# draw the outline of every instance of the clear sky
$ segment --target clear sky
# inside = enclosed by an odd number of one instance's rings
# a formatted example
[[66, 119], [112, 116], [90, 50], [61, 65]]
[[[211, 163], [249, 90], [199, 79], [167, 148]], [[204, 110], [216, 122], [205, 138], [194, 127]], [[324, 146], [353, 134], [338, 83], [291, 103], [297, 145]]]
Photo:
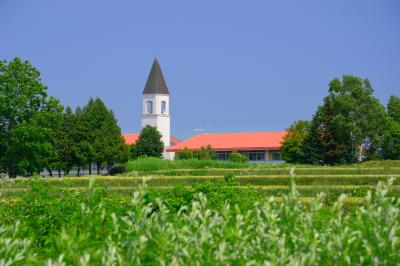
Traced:
[[184, 139], [198, 133], [195, 129], [208, 128], [208, 132], [278, 131], [286, 129], [296, 119], [310, 119], [316, 108], [326, 94], [329, 81], [344, 74], [351, 74], [367, 78], [371, 81], [377, 97], [385, 104], [391, 94], [400, 95], [400, 1], [396, 0], [276, 1], [261, 0], [257, 1], [211, 0], [126, 1], [74, 0], [62, 1], [46, 0], [0, 0], [0, 58], [10, 60], [17, 56], [29, 61], [42, 72], [42, 81], [48, 86], [48, 93], [59, 98], [64, 105], [76, 106], [85, 104], [89, 98], [98, 96], [113, 109], [124, 133], [140, 131], [141, 96], [154, 56], [158, 57], [171, 94], [171, 133]]

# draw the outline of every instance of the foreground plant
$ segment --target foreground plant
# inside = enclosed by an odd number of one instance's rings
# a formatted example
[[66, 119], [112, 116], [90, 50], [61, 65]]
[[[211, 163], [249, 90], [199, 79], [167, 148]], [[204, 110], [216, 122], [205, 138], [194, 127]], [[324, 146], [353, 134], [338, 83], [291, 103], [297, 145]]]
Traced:
[[133, 196], [124, 213], [118, 215], [104, 207], [104, 203], [95, 188], [91, 189], [69, 223], [64, 225], [61, 230], [49, 238], [50, 246], [43, 255], [37, 256], [29, 251], [29, 242], [11, 228], [2, 229], [0, 236], [0, 243], [7, 244], [9, 248], [0, 247], [0, 265], [11, 265], [26, 264], [33, 257], [37, 265], [164, 265], [396, 265], [400, 260], [400, 202], [398, 198], [387, 197], [392, 180], [385, 184], [380, 182], [375, 191], [367, 194], [364, 204], [351, 210], [345, 210], [344, 203], [346, 196], [342, 195], [332, 207], [326, 208], [323, 203], [324, 194], [320, 194], [307, 204], [300, 201], [293, 182], [289, 194], [283, 197], [283, 201], [277, 202], [272, 196], [265, 203], [256, 203], [252, 209], [244, 211], [226, 202], [221, 209], [215, 210], [209, 208], [207, 199], [202, 193], [198, 194], [190, 206], [184, 206], [177, 212], [171, 212], [162, 200], [149, 201], [147, 188], [143, 186]]

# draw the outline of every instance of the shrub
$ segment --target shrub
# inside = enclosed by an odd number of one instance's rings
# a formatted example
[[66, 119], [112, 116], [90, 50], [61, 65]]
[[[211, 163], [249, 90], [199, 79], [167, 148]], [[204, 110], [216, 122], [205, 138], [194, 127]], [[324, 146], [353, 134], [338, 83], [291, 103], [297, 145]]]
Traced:
[[135, 160], [130, 161], [124, 165], [127, 171], [130, 172], [132, 171], [145, 172], [160, 170], [164, 170], [171, 169], [170, 165], [171, 161], [165, 160], [160, 158], [150, 157], [140, 157]]
[[[149, 172], [163, 170], [186, 169], [196, 169], [219, 168], [240, 168], [249, 167], [249, 165], [240, 163], [212, 160], [195, 159], [175, 160], [176, 161], [169, 160], [165, 160], [160, 158], [148, 157], [142, 157], [128, 162], [124, 165], [127, 171], [130, 172], [136, 171], [137, 172]], [[251, 166], [258, 167], [257, 165], [253, 165]]]
[[198, 153], [198, 159], [203, 160], [216, 160], [217, 157], [215, 151], [212, 149], [211, 145], [206, 146], [208, 147], [201, 147], [201, 149]]
[[182, 151], [178, 152], [175, 157], [176, 160], [187, 160], [191, 159], [206, 160], [216, 160], [217, 157], [215, 152], [209, 144], [207, 147], [203, 147], [198, 151], [192, 151], [185, 147]]
[[185, 147], [183, 150], [177, 153], [176, 152], [175, 159], [178, 160], [184, 160], [197, 158], [199, 156], [193, 151], [192, 151]]
[[126, 171], [125, 167], [121, 165], [116, 165], [118, 166], [113, 166], [110, 170], [110, 175], [115, 176], [113, 175], [121, 174], [125, 172], [126, 172]]
[[232, 152], [229, 156], [229, 161], [239, 163], [246, 163], [247, 161], [247, 157], [237, 152]]

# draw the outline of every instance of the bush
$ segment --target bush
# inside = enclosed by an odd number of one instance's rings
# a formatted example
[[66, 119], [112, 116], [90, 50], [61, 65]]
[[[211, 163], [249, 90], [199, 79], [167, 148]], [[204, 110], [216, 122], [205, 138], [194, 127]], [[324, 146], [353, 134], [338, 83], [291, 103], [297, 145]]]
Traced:
[[239, 163], [246, 163], [247, 161], [247, 157], [237, 152], [232, 152], [229, 157], [229, 161]]
[[[220, 168], [240, 168], [249, 167], [249, 165], [247, 164], [231, 162], [212, 160], [188, 159], [171, 161], [173, 160], [165, 160], [160, 158], [148, 157], [141, 157], [137, 159], [129, 161], [124, 165], [128, 173], [134, 171], [141, 172], [148, 172], [162, 170], [187, 169], [197, 169]], [[252, 165], [250, 166], [259, 167], [256, 165]]]
[[212, 149], [211, 145], [206, 146], [208, 147], [201, 147], [201, 149], [198, 153], [198, 159], [203, 160], [216, 160], [217, 157], [215, 151]]
[[126, 171], [125, 167], [121, 165], [116, 165], [118, 166], [113, 166], [110, 170], [110, 175], [115, 176], [113, 175], [121, 174], [125, 172], [126, 172]]
[[198, 158], [198, 154], [197, 156], [196, 152], [190, 150], [185, 147], [183, 150], [177, 153], [176, 152], [175, 159], [178, 160], [184, 160]]
[[216, 160], [217, 158], [215, 151], [214, 151], [210, 145], [206, 146], [208, 147], [203, 147], [198, 151], [192, 151], [185, 147], [183, 150], [176, 154], [175, 160], [179, 160], [195, 159], [204, 160]]

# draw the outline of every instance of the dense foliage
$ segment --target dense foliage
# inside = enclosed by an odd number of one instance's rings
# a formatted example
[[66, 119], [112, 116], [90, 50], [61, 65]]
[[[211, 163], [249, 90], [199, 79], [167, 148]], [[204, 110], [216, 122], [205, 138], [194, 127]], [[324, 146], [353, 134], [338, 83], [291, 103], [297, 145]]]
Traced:
[[216, 160], [217, 156], [211, 145], [209, 145], [205, 147], [201, 147], [201, 149], [197, 151], [191, 150], [185, 148], [181, 151], [177, 153], [176, 154], [175, 159], [178, 160], [196, 159], [203, 160]]
[[47, 88], [41, 83], [39, 71], [28, 62], [15, 58], [12, 62], [0, 61], [0, 172], [7, 172], [9, 177], [23, 176], [37, 174], [44, 169], [48, 170], [51, 176], [55, 169], [61, 176], [61, 171], [68, 173], [75, 165], [78, 169], [96, 162], [98, 169], [104, 164], [109, 168], [113, 165], [127, 161], [129, 153], [114, 115], [104, 104], [100, 99], [90, 99], [87, 105], [82, 109], [78, 107], [74, 113], [70, 107], [65, 108], [54, 98], [48, 96], [46, 92]]
[[132, 144], [131, 151], [131, 157], [134, 159], [145, 156], [152, 157], [161, 158], [163, 154], [164, 150], [164, 144], [162, 140], [162, 134], [156, 129], [158, 128], [148, 125], [142, 128], [140, 135], [136, 143]]
[[397, 121], [400, 107], [398, 97], [392, 96], [386, 109], [373, 94], [373, 90], [369, 80], [345, 75], [342, 80], [334, 79], [329, 85], [328, 95], [323, 100], [323, 104], [318, 107], [309, 126], [303, 121], [297, 121], [288, 129], [289, 135], [283, 140], [282, 155], [288, 162], [312, 164], [348, 164], [360, 161], [375, 159], [400, 159], [400, 125]]
[[289, 163], [301, 163], [304, 159], [303, 147], [306, 137], [308, 136], [311, 124], [308, 120], [300, 120], [293, 123], [287, 130], [287, 135], [285, 135], [280, 152], [282, 160], [283, 160]]
[[151, 157], [142, 157], [135, 160], [131, 160], [124, 165], [128, 172], [136, 171], [137, 172], [145, 172], [161, 170], [187, 169], [193, 169], [216, 168], [245, 168], [250, 166], [246, 163], [236, 163], [227, 161], [209, 160], [190, 159], [182, 160], [164, 160], [159, 158]]
[[229, 160], [230, 162], [241, 163], [247, 163], [247, 157], [237, 152], [233, 152], [229, 154]]
[[392, 95], [389, 100], [387, 106], [388, 113], [389, 115], [395, 122], [400, 123], [400, 98], [394, 95]]
[[399, 261], [400, 237], [400, 200], [388, 196], [389, 187], [381, 182], [373, 193], [368, 193], [362, 205], [349, 208], [344, 205], [346, 198], [343, 194], [330, 208], [324, 205], [324, 195], [320, 194], [307, 203], [301, 201], [292, 182], [289, 193], [278, 202], [272, 197], [260, 198], [251, 190], [241, 190], [205, 184], [195, 187], [195, 194], [178, 187], [165, 194], [155, 193], [143, 187], [136, 191], [130, 199], [113, 195], [109, 197], [104, 189], [96, 187], [92, 180], [88, 191], [84, 192], [65, 190], [59, 195], [52, 193], [52, 188], [42, 181], [33, 181], [30, 190], [21, 200], [0, 205], [0, 264], [19, 265], [98, 265], [171, 265], [229, 265], [268, 264], [277, 265], [394, 265]]
[[55, 152], [53, 144], [55, 136], [53, 129], [58, 128], [58, 123], [61, 113], [62, 107], [57, 100], [47, 95], [45, 86], [41, 83], [39, 71], [32, 66], [28, 61], [22, 61], [16, 57], [12, 62], [0, 61], [0, 172], [7, 172], [10, 177], [15, 177], [18, 175], [30, 175], [34, 173], [38, 173], [42, 168], [48, 166], [49, 162], [48, 158], [52, 157]]

